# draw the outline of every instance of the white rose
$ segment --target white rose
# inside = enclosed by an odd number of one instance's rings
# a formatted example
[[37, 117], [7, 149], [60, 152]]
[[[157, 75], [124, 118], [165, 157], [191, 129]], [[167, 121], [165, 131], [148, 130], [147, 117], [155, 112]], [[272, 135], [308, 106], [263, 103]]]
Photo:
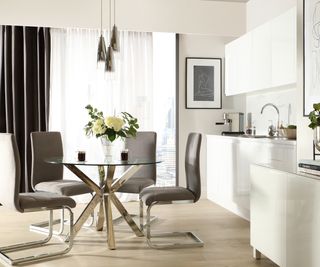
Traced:
[[106, 126], [110, 128], [112, 128], [117, 132], [121, 130], [124, 124], [124, 121], [120, 118], [112, 116], [108, 117], [106, 117], [105, 122]]
[[104, 129], [103, 124], [104, 124], [103, 119], [97, 119], [94, 123], [92, 129], [93, 133], [96, 134], [102, 134], [104, 133]]

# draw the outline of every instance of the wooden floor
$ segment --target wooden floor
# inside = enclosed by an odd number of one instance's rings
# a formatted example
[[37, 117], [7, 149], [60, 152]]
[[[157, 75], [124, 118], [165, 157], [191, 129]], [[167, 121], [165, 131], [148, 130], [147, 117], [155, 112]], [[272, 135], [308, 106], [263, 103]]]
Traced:
[[[159, 219], [153, 226], [155, 230], [171, 231], [190, 230], [197, 234], [206, 243], [203, 248], [161, 250], [150, 249], [143, 238], [136, 237], [125, 225], [121, 225], [116, 228], [116, 240], [117, 250], [111, 251], [106, 248], [106, 233], [98, 233], [93, 229], [82, 229], [76, 238], [72, 251], [67, 255], [53, 260], [32, 264], [27, 266], [42, 266], [46, 267], [67, 266], [75, 267], [82, 266], [89, 266], [93, 267], [104, 266], [116, 267], [121, 266], [131, 267], [146, 266], [151, 267], [162, 266], [169, 267], [174, 266], [225, 267], [278, 266], [265, 258], [256, 262], [252, 257], [252, 252], [249, 239], [249, 223], [208, 200], [202, 200], [195, 204], [169, 205], [153, 207], [153, 214], [157, 215]], [[0, 246], [7, 245], [13, 242], [23, 241], [23, 242], [38, 238], [39, 234], [28, 232], [28, 224], [46, 219], [47, 212], [37, 213], [19, 214], [0, 207]], [[124, 203], [129, 211], [137, 213], [138, 203]], [[76, 212], [80, 212], [83, 206], [78, 205]], [[0, 266], [6, 266], [1, 262]]]

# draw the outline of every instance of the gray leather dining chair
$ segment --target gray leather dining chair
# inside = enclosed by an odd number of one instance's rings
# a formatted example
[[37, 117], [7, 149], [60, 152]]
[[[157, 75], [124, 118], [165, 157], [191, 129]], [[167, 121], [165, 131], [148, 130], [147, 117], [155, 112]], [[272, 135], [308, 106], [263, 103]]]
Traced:
[[[45, 158], [63, 157], [63, 146], [60, 132], [31, 132], [31, 139], [32, 160], [31, 177], [31, 186], [35, 192], [48, 192], [66, 196], [74, 196], [88, 193], [92, 193], [92, 191], [86, 184], [81, 181], [64, 179], [63, 170], [63, 165], [46, 163]], [[48, 222], [41, 222], [30, 226], [31, 230], [43, 232], [47, 232]], [[54, 221], [55, 224], [60, 222], [60, 230], [54, 234], [60, 234], [63, 232], [64, 224], [64, 211], [62, 210], [60, 219]], [[92, 224], [93, 222], [93, 214], [92, 216]]]
[[[0, 258], [11, 265], [20, 264], [45, 259], [50, 257], [54, 257], [68, 253], [71, 249], [73, 245], [73, 213], [71, 209], [75, 207], [76, 203], [72, 198], [52, 193], [43, 192], [25, 193], [19, 193], [21, 174], [20, 159], [16, 141], [14, 135], [1, 133], [0, 136], [0, 168], [1, 172], [0, 177], [0, 203], [6, 207], [21, 213], [40, 211], [49, 211], [49, 235], [43, 240], [27, 242], [3, 247], [0, 247]], [[60, 251], [52, 252], [42, 252], [41, 254], [29, 256], [23, 256], [18, 258], [14, 258], [8, 255], [8, 253], [25, 250], [36, 247], [40, 247], [49, 242], [52, 237], [53, 229], [52, 231], [53, 211], [57, 209], [64, 209], [69, 210], [70, 218], [68, 244], [67, 247]]]
[[[177, 186], [171, 187], [156, 187], [146, 188], [141, 191], [140, 196], [141, 207], [140, 212], [140, 219], [141, 217], [140, 225], [143, 226], [143, 204], [147, 205], [147, 222], [146, 226], [147, 230], [146, 236], [148, 245], [153, 248], [172, 248], [195, 247], [202, 247], [203, 243], [196, 235], [191, 232], [179, 232], [156, 234], [151, 235], [151, 227], [150, 222], [151, 208], [155, 205], [163, 204], [190, 203], [194, 203], [198, 201], [201, 195], [200, 159], [200, 152], [202, 135], [198, 133], [190, 133], [187, 141], [185, 159], [185, 171], [187, 184], [186, 188]], [[186, 236], [191, 238], [191, 242], [178, 243], [176, 242], [172, 243], [168, 242], [164, 244], [154, 243], [152, 240], [153, 237], [162, 238], [174, 236]]]
[[[138, 131], [135, 137], [126, 138], [125, 142], [125, 146], [129, 151], [129, 158], [131, 157], [143, 159], [147, 159], [156, 160], [156, 152], [157, 136], [156, 132], [148, 131]], [[145, 188], [156, 184], [157, 173], [156, 164], [152, 164], [144, 166], [134, 175], [125, 183], [121, 186], [117, 192], [126, 193], [139, 194]], [[132, 214], [132, 216], [138, 216], [133, 214]]]

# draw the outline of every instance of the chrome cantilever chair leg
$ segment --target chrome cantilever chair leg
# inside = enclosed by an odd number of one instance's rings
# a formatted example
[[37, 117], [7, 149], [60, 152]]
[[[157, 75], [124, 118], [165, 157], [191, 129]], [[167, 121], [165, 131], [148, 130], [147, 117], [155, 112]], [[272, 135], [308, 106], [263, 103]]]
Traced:
[[[47, 253], [43, 253], [36, 255], [29, 256], [18, 258], [13, 258], [7, 255], [11, 253], [18, 251], [25, 250], [42, 246], [50, 241], [53, 235], [53, 209], [41, 209], [41, 211], [45, 210], [49, 210], [50, 212], [49, 224], [48, 235], [45, 239], [41, 240], [23, 243], [2, 247], [0, 247], [0, 257], [6, 262], [11, 265], [21, 264], [30, 262], [37, 261], [47, 258], [54, 257], [66, 254], [72, 249], [74, 237], [73, 224], [73, 214], [72, 210], [68, 207], [63, 207], [69, 211], [70, 219], [69, 231], [68, 238], [68, 247], [63, 250], [57, 252]], [[27, 212], [40, 211], [39, 208], [35, 210], [26, 210]]]
[[[39, 233], [48, 234], [49, 232], [48, 225], [49, 227], [49, 222], [47, 221], [42, 221], [44, 222], [35, 223], [30, 225], [29, 230], [35, 232]], [[61, 209], [60, 219], [53, 220], [52, 225], [60, 224], [59, 230], [55, 231], [53, 229], [53, 235], [62, 235], [64, 231], [64, 225], [69, 223], [68, 222], [68, 221], [64, 219], [64, 209]], [[90, 217], [91, 219], [89, 223], [85, 224], [84, 223], [84, 227], [92, 227], [94, 223], [95, 219], [94, 212], [93, 212]], [[91, 195], [93, 195], [92, 192]]]
[[[146, 228], [146, 237], [147, 243], [151, 248], [158, 249], [180, 248], [201, 247], [205, 246], [204, 245], [203, 241], [194, 234], [195, 233], [189, 232], [167, 232], [163, 233], [151, 234], [151, 228], [150, 219], [151, 209], [154, 205], [159, 204], [166, 204], [179, 203], [179, 201], [175, 201], [173, 202], [154, 202], [149, 206], [147, 208], [147, 214], [146, 219], [147, 217]], [[152, 241], [152, 238], [169, 238], [171, 237], [187, 237], [192, 240], [191, 241], [182, 243], [178, 242], [171, 242], [161, 243], [159, 242], [158, 244]], [[186, 203], [186, 201], [181, 201], [181, 203]]]

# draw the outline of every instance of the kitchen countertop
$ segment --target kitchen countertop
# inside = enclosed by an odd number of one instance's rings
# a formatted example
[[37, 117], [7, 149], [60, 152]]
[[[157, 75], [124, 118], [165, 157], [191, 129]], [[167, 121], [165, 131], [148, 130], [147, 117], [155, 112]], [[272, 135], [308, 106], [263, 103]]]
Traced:
[[238, 140], [242, 142], [250, 142], [267, 143], [271, 144], [292, 145], [296, 146], [296, 140], [292, 139], [280, 138], [271, 138], [265, 137], [261, 138], [247, 137], [236, 136], [216, 135], [209, 134], [208, 133], [207, 138], [219, 138], [225, 140]]

